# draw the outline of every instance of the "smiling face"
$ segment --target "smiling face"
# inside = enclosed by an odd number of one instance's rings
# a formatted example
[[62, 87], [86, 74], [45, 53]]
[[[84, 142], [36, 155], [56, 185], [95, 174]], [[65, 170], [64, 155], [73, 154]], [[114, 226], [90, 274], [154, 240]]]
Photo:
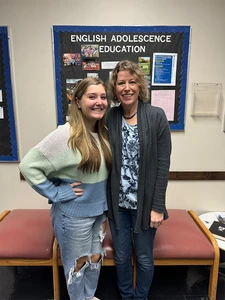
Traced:
[[124, 70], [125, 71], [119, 71], [117, 75], [116, 88], [116, 95], [118, 99], [121, 103], [124, 109], [126, 109], [126, 107], [133, 107], [137, 106], [139, 93], [139, 85], [138, 85], [136, 77], [128, 71]]
[[84, 94], [82, 95], [81, 99], [77, 99], [76, 102], [79, 109], [80, 107], [83, 117], [83, 119], [87, 127], [93, 130], [95, 123], [103, 117], [106, 111], [108, 105], [106, 95], [106, 91], [103, 85], [101, 84], [96, 84], [98, 85], [93, 84], [88, 86]]

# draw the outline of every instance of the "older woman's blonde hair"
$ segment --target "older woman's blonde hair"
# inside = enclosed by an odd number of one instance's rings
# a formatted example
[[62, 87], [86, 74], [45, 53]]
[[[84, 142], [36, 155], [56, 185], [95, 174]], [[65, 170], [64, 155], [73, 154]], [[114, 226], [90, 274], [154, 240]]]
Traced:
[[[91, 133], [87, 128], [83, 119], [82, 111], [77, 105], [77, 99], [81, 100], [87, 89], [91, 85], [102, 85], [106, 91], [105, 83], [99, 79], [93, 78], [86, 78], [81, 80], [75, 89], [73, 97], [71, 103], [69, 111], [69, 123], [71, 127], [70, 135], [68, 143], [75, 153], [78, 149], [81, 154], [82, 158], [80, 164], [79, 162], [78, 168], [84, 172], [94, 172], [99, 170], [101, 162], [101, 154], [99, 150], [98, 144], [96, 140]], [[109, 143], [108, 138], [108, 131], [105, 125], [105, 116], [96, 122], [96, 131], [98, 134], [98, 136], [105, 162], [108, 169], [111, 167], [111, 163], [112, 157]]]
[[115, 66], [115, 67], [112, 72], [107, 84], [107, 91], [109, 99], [116, 105], [119, 101], [116, 94], [116, 83], [119, 71], [128, 71], [133, 75], [135, 76], [140, 91], [139, 94], [139, 99], [143, 101], [144, 102], [148, 102], [149, 100], [149, 94], [147, 85], [147, 81], [145, 73], [142, 70], [140, 66], [136, 63], [132, 61], [127, 60], [121, 61]]

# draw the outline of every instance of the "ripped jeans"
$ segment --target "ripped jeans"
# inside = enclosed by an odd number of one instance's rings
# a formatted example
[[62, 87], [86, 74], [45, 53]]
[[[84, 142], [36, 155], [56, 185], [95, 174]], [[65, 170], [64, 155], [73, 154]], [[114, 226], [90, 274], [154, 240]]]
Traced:
[[[61, 259], [63, 264], [64, 272], [66, 279], [68, 293], [71, 300], [84, 300], [92, 299], [97, 288], [101, 268], [101, 264], [104, 254], [102, 247], [102, 242], [105, 235], [102, 224], [105, 222], [106, 218], [105, 212], [101, 216], [82, 218], [69, 216], [65, 214], [58, 208], [57, 204], [53, 204], [51, 210], [52, 222], [57, 240], [59, 244], [60, 248]], [[99, 258], [96, 262], [92, 262], [92, 254], [98, 254]]]

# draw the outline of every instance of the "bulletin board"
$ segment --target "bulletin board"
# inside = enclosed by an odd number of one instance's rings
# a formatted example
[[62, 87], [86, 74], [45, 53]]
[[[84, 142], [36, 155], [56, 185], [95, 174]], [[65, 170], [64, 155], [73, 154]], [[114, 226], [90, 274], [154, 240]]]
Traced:
[[107, 82], [111, 72], [117, 62], [127, 59], [137, 62], [145, 73], [148, 84], [149, 92], [149, 100], [152, 105], [162, 107], [167, 115], [171, 130], [184, 130], [184, 123], [188, 61], [190, 34], [190, 26], [53, 26], [53, 41], [57, 105], [58, 125], [66, 123], [68, 111], [74, 89], [80, 80], [87, 77], [97, 77]]
[[10, 59], [9, 53], [8, 34], [8, 29], [4, 26], [0, 26], [0, 161], [18, 161], [18, 155], [16, 134], [13, 104], [12, 89], [11, 82]]

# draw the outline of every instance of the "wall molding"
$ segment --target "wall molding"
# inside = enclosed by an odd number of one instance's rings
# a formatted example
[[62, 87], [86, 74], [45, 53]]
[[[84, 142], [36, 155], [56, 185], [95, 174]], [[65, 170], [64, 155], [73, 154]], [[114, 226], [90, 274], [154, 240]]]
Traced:
[[173, 172], [169, 172], [169, 180], [225, 180], [225, 171], [171, 171]]
[[[169, 180], [178, 180], [176, 181], [185, 180], [200, 180], [198, 181], [207, 180], [225, 180], [225, 171], [172, 171], [170, 172], [169, 173]], [[21, 173], [20, 174], [20, 180], [25, 180], [25, 179]]]

